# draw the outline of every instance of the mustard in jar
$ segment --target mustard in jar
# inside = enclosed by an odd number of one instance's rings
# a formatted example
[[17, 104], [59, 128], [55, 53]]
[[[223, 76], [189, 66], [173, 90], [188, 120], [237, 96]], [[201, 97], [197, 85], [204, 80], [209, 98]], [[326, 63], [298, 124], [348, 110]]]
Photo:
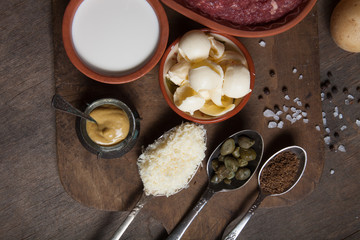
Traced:
[[98, 107], [91, 111], [90, 116], [96, 120], [97, 124], [93, 122], [87, 121], [86, 126], [86, 130], [90, 139], [99, 145], [106, 146], [110, 146], [116, 144], [120, 142], [126, 138], [129, 132], [130, 124], [129, 119], [126, 113], [121, 109], [113, 105], [104, 105], [99, 107]]

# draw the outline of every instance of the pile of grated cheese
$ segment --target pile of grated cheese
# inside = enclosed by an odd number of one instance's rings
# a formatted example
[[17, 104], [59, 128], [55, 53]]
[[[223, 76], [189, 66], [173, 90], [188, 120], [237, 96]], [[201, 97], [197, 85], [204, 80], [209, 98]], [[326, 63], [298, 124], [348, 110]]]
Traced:
[[148, 146], [144, 152], [139, 156], [137, 164], [139, 169], [140, 176], [144, 185], [144, 190], [147, 195], [152, 195], [157, 196], [161, 195], [170, 196], [187, 187], [189, 182], [193, 177], [202, 161], [205, 157], [206, 143], [206, 131], [203, 126], [192, 123], [184, 123], [170, 130], [152, 144]]

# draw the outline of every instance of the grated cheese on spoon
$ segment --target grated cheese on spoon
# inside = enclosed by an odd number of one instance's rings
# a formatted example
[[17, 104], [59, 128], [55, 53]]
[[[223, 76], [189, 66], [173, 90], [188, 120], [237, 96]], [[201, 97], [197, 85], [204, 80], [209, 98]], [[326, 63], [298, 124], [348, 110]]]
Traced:
[[152, 144], [148, 146], [144, 152], [139, 156], [137, 164], [139, 169], [140, 176], [143, 182], [145, 195], [152, 195], [157, 196], [161, 195], [170, 196], [187, 187], [189, 182], [193, 177], [202, 161], [205, 157], [206, 143], [206, 131], [203, 126], [192, 123], [183, 123], [167, 132]]

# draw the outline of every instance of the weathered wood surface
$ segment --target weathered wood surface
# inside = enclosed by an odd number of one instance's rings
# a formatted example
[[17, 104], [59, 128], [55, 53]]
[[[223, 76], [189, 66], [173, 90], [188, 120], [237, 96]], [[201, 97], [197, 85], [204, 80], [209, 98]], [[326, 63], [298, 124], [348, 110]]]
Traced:
[[[51, 7], [50, 2], [34, 1], [2, 1], [0, 20], [2, 26], [1, 45], [1, 98], [0, 117], [2, 121], [1, 133], [0, 184], [0, 239], [109, 239], [124, 217], [124, 213], [103, 211], [87, 207], [75, 201], [69, 196], [61, 185], [57, 166], [55, 134], [55, 114], [50, 104], [55, 84], [53, 64], [53, 56], [57, 54], [57, 49], [53, 48], [52, 41]], [[346, 148], [346, 153], [331, 151], [325, 146], [325, 160], [324, 170], [319, 182], [312, 193], [292, 206], [277, 208], [260, 208], [242, 233], [243, 239], [357, 239], [360, 227], [359, 216], [359, 166], [358, 162], [360, 135], [354, 119], [359, 118], [360, 106], [357, 102], [360, 96], [356, 89], [360, 84], [359, 79], [360, 71], [359, 67], [360, 55], [347, 53], [337, 48], [330, 38], [328, 22], [331, 11], [337, 1], [320, 0], [318, 4], [320, 51], [320, 80], [326, 80], [328, 71], [332, 72], [331, 84], [339, 89], [331, 101], [325, 100], [321, 107], [327, 114], [327, 124], [330, 129], [331, 140], [335, 147], [342, 143]], [[153, 205], [144, 209], [126, 232], [124, 239], [163, 239], [166, 234], [158, 218], [151, 217]], [[200, 229], [200, 220], [202, 229], [214, 228], [213, 223], [220, 219], [203, 211], [189, 231]], [[354, 104], [344, 105], [345, 96], [341, 91], [345, 86], [355, 98]], [[342, 120], [333, 117], [332, 113], [336, 105], [344, 116]], [[213, 208], [221, 197], [215, 196], [206, 208]], [[241, 210], [238, 205], [237, 212], [228, 212], [231, 219], [236, 217]], [[208, 237], [204, 235], [203, 239], [216, 239], [219, 235], [210, 233]], [[192, 188], [195, 195], [202, 182], [198, 182]], [[161, 205], [163, 200], [159, 199], [150, 204]], [[320, 138], [328, 134], [322, 128]], [[346, 131], [339, 130], [342, 125], [347, 125]], [[150, 143], [154, 140], [147, 136], [146, 142]], [[187, 204], [189, 204], [199, 196], [194, 196]], [[187, 234], [186, 239], [197, 238]], [[334, 137], [335, 131], [339, 133], [339, 137]], [[226, 227], [221, 219], [221, 228]], [[320, 95], [320, 89], [318, 84], [316, 89]], [[204, 172], [199, 172], [198, 176], [204, 176]], [[76, 96], [68, 96], [73, 101]], [[171, 35], [169, 42], [176, 37]], [[336, 172], [330, 175], [331, 168]], [[271, 40], [265, 39], [269, 46]], [[180, 22], [172, 24], [181, 26]], [[313, 141], [309, 136], [309, 144]], [[260, 87], [257, 93], [262, 92]]]
[[[265, 159], [282, 147], [294, 144], [302, 146], [307, 150], [309, 159], [304, 177], [296, 188], [288, 194], [281, 197], [265, 199], [262, 207], [291, 205], [312, 192], [321, 175], [324, 157], [322, 149], [323, 143], [320, 132], [315, 131], [315, 125], [321, 124], [321, 101], [318, 93], [319, 79], [319, 56], [316, 12], [314, 10], [306, 20], [290, 31], [275, 37], [265, 38], [266, 48], [259, 46], [259, 39], [241, 39], [254, 59], [256, 72], [256, 83], [251, 99], [245, 108], [236, 116], [225, 122], [206, 126], [208, 133], [208, 157], [214, 147], [227, 136], [242, 129], [255, 129], [263, 135], [265, 143]], [[60, 34], [62, 16], [66, 1], [53, 1], [55, 14], [54, 22], [55, 68], [56, 92], [69, 100], [77, 107], [82, 108], [85, 104], [102, 97], [112, 97], [117, 98], [135, 107], [141, 116], [141, 129], [138, 141], [133, 150], [121, 158], [108, 160], [97, 160], [96, 155], [90, 153], [82, 147], [76, 135], [74, 117], [63, 113], [56, 113], [58, 169], [61, 181], [65, 189], [74, 199], [87, 206], [103, 210], [120, 211], [131, 210], [142, 191], [142, 184], [138, 174], [136, 160], [141, 151], [141, 147], [150, 144], [167, 130], [183, 121], [167, 105], [163, 98], [158, 84], [157, 67], [142, 78], [134, 82], [117, 86], [98, 83], [84, 76], [70, 63], [63, 48]], [[220, 235], [229, 220], [244, 212], [242, 206], [248, 205], [256, 195], [256, 177], [250, 184], [237, 191], [218, 194], [214, 197], [194, 221], [184, 237], [197, 239], [202, 238], [208, 239]], [[171, 231], [184, 215], [194, 204], [207, 183], [206, 170], [201, 168], [190, 184], [190, 187], [171, 197], [158, 197], [145, 206], [145, 210], [162, 223], [167, 230]], [[298, 121], [292, 125], [285, 118], [285, 114], [280, 118], [285, 122], [284, 129], [270, 129], [266, 126], [270, 120], [263, 117], [264, 108], [274, 109], [274, 105], [290, 107], [294, 106], [308, 113], [309, 124]], [[200, 26], [171, 10], [167, 9], [171, 32], [170, 42], [172, 37], [176, 38], [189, 30]], [[283, 86], [287, 87], [291, 100], [284, 99]], [[303, 103], [302, 107], [297, 106], [293, 99], [300, 98]], [[263, 88], [269, 88], [270, 94], [264, 94]], [[292, 72], [294, 67], [298, 69], [297, 75]], [[305, 110], [304, 104], [309, 104], [310, 109]], [[270, 70], [275, 72], [274, 76], [269, 75]], [[180, 30], [176, 25], [182, 22]], [[299, 74], [305, 76], [299, 81]], [[261, 95], [262, 99], [257, 98]]]

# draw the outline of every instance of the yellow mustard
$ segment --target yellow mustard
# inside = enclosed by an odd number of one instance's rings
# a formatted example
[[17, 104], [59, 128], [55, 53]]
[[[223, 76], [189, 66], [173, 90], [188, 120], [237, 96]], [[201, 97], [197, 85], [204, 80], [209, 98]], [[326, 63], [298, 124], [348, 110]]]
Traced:
[[96, 120], [97, 124], [93, 122], [87, 121], [86, 126], [86, 130], [91, 140], [100, 145], [105, 146], [110, 146], [116, 144], [120, 142], [126, 138], [129, 132], [129, 120], [127, 114], [121, 109], [113, 105], [104, 105], [94, 109], [89, 115]]

